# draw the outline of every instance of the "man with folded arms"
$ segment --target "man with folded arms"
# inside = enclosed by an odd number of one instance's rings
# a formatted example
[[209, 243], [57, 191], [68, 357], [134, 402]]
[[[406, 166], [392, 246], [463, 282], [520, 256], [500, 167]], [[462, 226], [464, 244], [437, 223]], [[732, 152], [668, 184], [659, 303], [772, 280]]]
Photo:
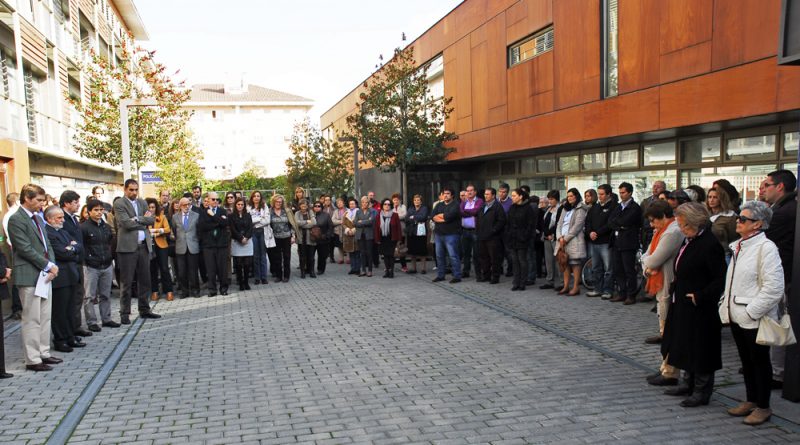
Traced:
[[45, 201], [45, 190], [38, 185], [26, 184], [21, 191], [21, 207], [9, 220], [8, 232], [14, 247], [13, 275], [14, 285], [18, 287], [23, 306], [21, 331], [24, 358], [27, 369], [35, 371], [52, 371], [50, 364], [58, 364], [64, 360], [50, 356], [51, 312], [51, 297], [43, 298], [35, 295], [35, 288], [41, 272], [47, 273], [47, 279], [51, 281], [58, 275], [58, 268], [52, 261], [52, 249], [44, 230], [44, 222], [37, 214]]
[[63, 210], [57, 206], [50, 206], [45, 210], [46, 230], [48, 239], [52, 248], [52, 255], [55, 259], [60, 272], [52, 283], [52, 331], [54, 339], [54, 349], [61, 352], [71, 353], [74, 348], [81, 348], [87, 345], [75, 336], [76, 327], [73, 312], [73, 299], [76, 293], [75, 288], [80, 284], [79, 264], [82, 253], [80, 244], [64, 229], [64, 223], [65, 215]]
[[112, 244], [113, 235], [109, 224], [103, 220], [104, 206], [101, 201], [92, 199], [87, 204], [89, 218], [81, 224], [81, 231], [84, 242], [85, 254], [84, 279], [84, 313], [89, 330], [93, 332], [100, 332], [102, 328], [98, 325], [94, 305], [98, 303], [103, 327], [115, 328], [120, 327], [119, 323], [111, 319], [111, 307], [110, 296], [114, 272], [112, 264]]

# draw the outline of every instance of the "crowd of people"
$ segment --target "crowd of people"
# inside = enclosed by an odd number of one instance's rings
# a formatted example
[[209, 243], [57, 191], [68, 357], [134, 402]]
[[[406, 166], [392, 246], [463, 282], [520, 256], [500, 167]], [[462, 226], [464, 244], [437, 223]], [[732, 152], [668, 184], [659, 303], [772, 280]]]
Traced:
[[[755, 426], [770, 418], [769, 391], [782, 381], [783, 349], [756, 343], [760, 317], [778, 318], [791, 279], [796, 201], [796, 176], [787, 170], [776, 170], [763, 179], [757, 200], [745, 201], [730, 181], [720, 179], [708, 190], [695, 186], [669, 192], [664, 181], [654, 181], [651, 196], [637, 204], [632, 183], [603, 184], [583, 192], [571, 187], [562, 200], [559, 190], [550, 190], [544, 198], [532, 196], [527, 185], [512, 190], [507, 184], [484, 188], [481, 198], [472, 184], [459, 193], [443, 187], [438, 200], [427, 206], [419, 194], [406, 207], [398, 193], [378, 202], [372, 192], [360, 197], [308, 196], [298, 187], [290, 201], [281, 195], [226, 193], [222, 199], [214, 192], [203, 193], [198, 185], [177, 200], [164, 191], [158, 198], [140, 199], [138, 182], [129, 178], [124, 185], [124, 196], [105, 204], [102, 187], [95, 187], [80, 212], [80, 195], [68, 189], [54, 205], [41, 187], [30, 184], [7, 197], [10, 209], [3, 222], [14, 257], [0, 283], [12, 280], [13, 314], [21, 319], [26, 368], [45, 372], [63, 360], [50, 355], [51, 329], [55, 351], [70, 352], [85, 345], [92, 333], [130, 323], [131, 298], [136, 295], [140, 317], [159, 318], [151, 309], [148, 300], [200, 297], [202, 288], [208, 297], [228, 294], [232, 274], [240, 291], [268, 284], [290, 282], [292, 245], [297, 245], [300, 279], [325, 274], [327, 263], [349, 264], [349, 274], [371, 278], [383, 259], [383, 278], [394, 279], [397, 261], [405, 274], [426, 274], [428, 258], [433, 257], [433, 281], [458, 283], [474, 274], [476, 281], [499, 285], [502, 276], [511, 277], [511, 291], [523, 291], [543, 277], [541, 288], [571, 297], [581, 294], [582, 267], [591, 258], [593, 287], [585, 296], [631, 305], [639, 301], [654, 301], [659, 333], [645, 339], [648, 344], [660, 344], [663, 360], [658, 373], [647, 378], [651, 385], [672, 386], [665, 394], [687, 397], [680, 404], [688, 408], [709, 403], [715, 371], [721, 368], [721, 326], [729, 324], [741, 358], [748, 400], [728, 412]], [[110, 298], [113, 282], [120, 286], [120, 322], [112, 320]]]

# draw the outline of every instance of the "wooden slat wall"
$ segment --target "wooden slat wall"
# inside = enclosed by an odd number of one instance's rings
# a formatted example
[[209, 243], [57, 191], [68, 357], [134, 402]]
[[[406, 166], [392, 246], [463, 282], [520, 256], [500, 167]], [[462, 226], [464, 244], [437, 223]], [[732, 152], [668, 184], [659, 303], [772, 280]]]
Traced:
[[79, 11], [78, 0], [69, 0], [69, 13], [72, 29], [76, 37], [80, 37], [80, 26]]
[[24, 18], [20, 16], [21, 28], [21, 33], [22, 53], [23, 57], [34, 67], [44, 73], [48, 73], [48, 67], [45, 36], [41, 33], [30, 23]]
[[59, 66], [58, 78], [61, 91], [61, 95], [60, 99], [62, 104], [62, 122], [68, 125], [70, 124], [70, 106], [66, 98], [69, 91], [69, 85], [67, 63], [67, 59], [64, 53], [58, 50], [57, 55]]
[[[775, 66], [776, 48], [772, 39], [757, 37], [777, 35], [781, 0], [619, 0], [618, 62], [619, 96], [607, 99], [601, 98], [601, 39], [600, 0], [466, 0], [413, 43], [418, 62], [424, 62], [437, 54], [444, 53], [445, 96], [452, 96], [455, 109], [445, 128], [460, 134], [452, 159], [456, 159], [671, 128], [800, 108], [800, 69]], [[506, 58], [509, 45], [552, 24], [555, 30], [554, 50], [508, 69]], [[345, 117], [354, 110], [360, 88], [354, 90], [321, 117], [321, 125], [342, 128]]]
[[111, 28], [103, 16], [99, 16], [97, 23], [98, 28], [97, 29], [99, 33], [103, 38], [106, 42], [111, 42]]
[[95, 22], [94, 12], [95, 8], [95, 0], [79, 0], [79, 8], [90, 21], [94, 24]]

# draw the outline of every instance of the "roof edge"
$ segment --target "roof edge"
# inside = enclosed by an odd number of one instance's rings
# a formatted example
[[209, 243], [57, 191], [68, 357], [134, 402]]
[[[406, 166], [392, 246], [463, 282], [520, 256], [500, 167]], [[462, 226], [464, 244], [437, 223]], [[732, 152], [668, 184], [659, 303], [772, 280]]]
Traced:
[[139, 41], [149, 41], [150, 37], [147, 31], [143, 21], [133, 0], [111, 0], [119, 13], [126, 26], [135, 39]]

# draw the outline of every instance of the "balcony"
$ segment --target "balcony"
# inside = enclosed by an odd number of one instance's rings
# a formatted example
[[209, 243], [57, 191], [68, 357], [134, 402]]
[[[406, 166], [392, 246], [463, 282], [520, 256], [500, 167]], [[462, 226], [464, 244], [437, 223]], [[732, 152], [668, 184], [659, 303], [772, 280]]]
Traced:
[[0, 96], [0, 139], [8, 139], [24, 141], [27, 140], [26, 114], [24, 105], [4, 97]]

